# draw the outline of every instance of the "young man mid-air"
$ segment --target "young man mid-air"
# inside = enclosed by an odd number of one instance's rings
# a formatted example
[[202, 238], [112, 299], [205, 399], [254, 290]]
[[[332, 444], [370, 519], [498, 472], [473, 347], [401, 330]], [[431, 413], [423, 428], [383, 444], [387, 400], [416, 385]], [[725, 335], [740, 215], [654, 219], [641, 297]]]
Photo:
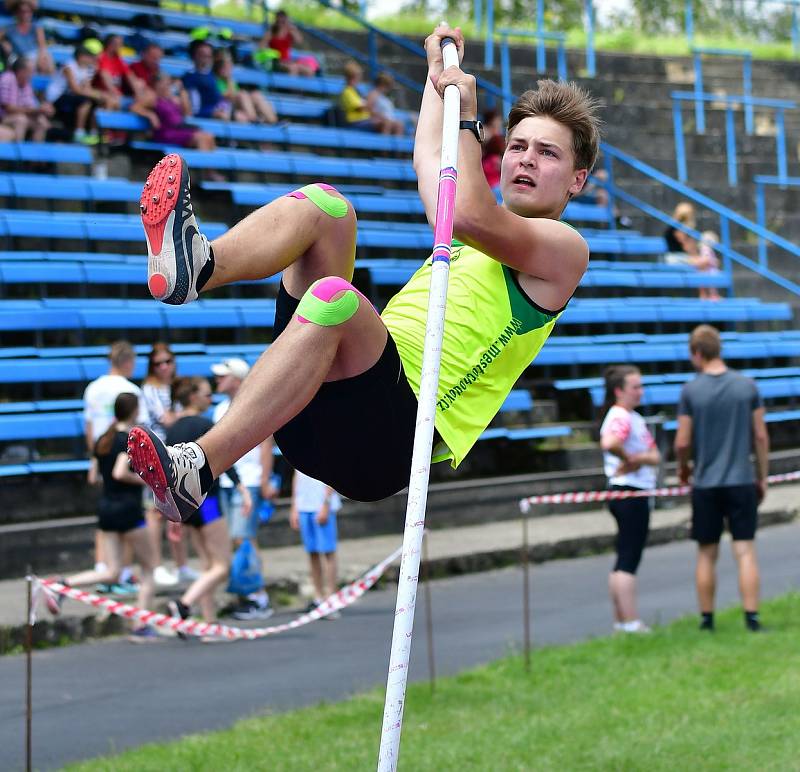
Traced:
[[[145, 428], [134, 428], [129, 437], [131, 465], [154, 490], [158, 508], [171, 520], [182, 520], [196, 510], [216, 477], [271, 434], [291, 465], [351, 498], [364, 501], [383, 499], [407, 486], [414, 436], [431, 266], [429, 258], [379, 315], [352, 283], [357, 225], [352, 205], [334, 189], [324, 184], [311, 184], [255, 211], [211, 244], [198, 230], [190, 202], [188, 167], [178, 155], [160, 160], [145, 183], [141, 205], [149, 252], [148, 283], [153, 296], [171, 305], [193, 301], [203, 291], [238, 281], [262, 279], [282, 271], [272, 345], [256, 362], [224, 418], [196, 442], [167, 447]], [[599, 137], [598, 103], [573, 84], [543, 81], [520, 97], [510, 112], [501, 175], [502, 205], [498, 205], [483, 174], [475, 78], [454, 67], [443, 70], [441, 40], [452, 36], [463, 59], [464, 43], [460, 30], [440, 25], [426, 40], [428, 71], [413, 153], [419, 192], [431, 225], [436, 211], [445, 86], [457, 85], [462, 100], [458, 182], [454, 224], [455, 247], [452, 255], [437, 407], [434, 459], [459, 464], [494, 416], [522, 372], [533, 362], [588, 266], [588, 247], [582, 236], [558, 219], [570, 198], [580, 192], [597, 157]]]

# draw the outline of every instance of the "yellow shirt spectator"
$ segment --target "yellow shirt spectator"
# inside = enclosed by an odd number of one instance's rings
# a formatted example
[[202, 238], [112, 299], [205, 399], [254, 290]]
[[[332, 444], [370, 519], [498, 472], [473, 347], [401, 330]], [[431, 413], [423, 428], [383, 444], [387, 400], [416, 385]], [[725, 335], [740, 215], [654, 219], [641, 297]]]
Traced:
[[354, 86], [347, 85], [341, 93], [339, 99], [341, 108], [347, 123], [351, 123], [369, 120], [370, 114], [364, 99], [360, 95]]

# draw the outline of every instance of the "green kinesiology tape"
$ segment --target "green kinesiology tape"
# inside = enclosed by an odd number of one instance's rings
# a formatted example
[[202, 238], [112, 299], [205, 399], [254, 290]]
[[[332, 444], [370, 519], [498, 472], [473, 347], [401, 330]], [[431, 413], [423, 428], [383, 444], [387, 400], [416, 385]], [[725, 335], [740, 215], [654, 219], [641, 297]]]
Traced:
[[336, 326], [347, 321], [357, 312], [360, 302], [359, 295], [352, 289], [346, 289], [343, 295], [335, 300], [325, 299], [344, 287], [325, 286], [327, 284], [340, 283], [345, 286], [349, 286], [343, 279], [322, 279], [310, 287], [300, 301], [296, 310], [300, 322], [309, 322], [326, 327]]
[[309, 184], [300, 189], [296, 192], [303, 194], [325, 213], [335, 218], [344, 218], [347, 214], [348, 206], [346, 201], [331, 195], [317, 184]]

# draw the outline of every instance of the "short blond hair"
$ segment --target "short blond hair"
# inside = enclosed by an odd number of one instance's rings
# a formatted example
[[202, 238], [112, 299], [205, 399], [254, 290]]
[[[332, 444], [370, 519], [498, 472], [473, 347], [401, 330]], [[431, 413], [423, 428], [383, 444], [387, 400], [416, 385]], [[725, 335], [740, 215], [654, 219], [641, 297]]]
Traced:
[[346, 79], [349, 80], [363, 75], [363, 69], [360, 64], [354, 60], [348, 60], [343, 67], [343, 73]]
[[115, 368], [119, 368], [125, 365], [134, 359], [136, 355], [135, 351], [132, 345], [127, 341], [122, 340], [112, 344], [109, 354], [109, 359], [111, 363]]
[[698, 354], [706, 361], [710, 361], [721, 356], [722, 345], [719, 331], [715, 327], [704, 324], [695, 328], [690, 335], [689, 346], [691, 354]]
[[507, 129], [509, 134], [516, 125], [526, 118], [539, 116], [548, 117], [570, 129], [572, 133], [572, 149], [575, 161], [575, 169], [583, 169], [592, 170], [598, 156], [602, 122], [598, 114], [602, 102], [573, 82], [558, 82], [548, 79], [538, 81], [536, 90], [525, 91], [517, 100], [509, 112]]

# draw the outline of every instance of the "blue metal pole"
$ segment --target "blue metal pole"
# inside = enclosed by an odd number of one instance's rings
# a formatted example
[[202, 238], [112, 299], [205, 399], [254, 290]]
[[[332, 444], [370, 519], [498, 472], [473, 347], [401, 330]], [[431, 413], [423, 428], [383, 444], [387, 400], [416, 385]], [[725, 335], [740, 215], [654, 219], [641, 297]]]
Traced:
[[362, 18], [366, 19], [367, 11], [367, 0], [359, 0], [360, 14]]
[[776, 110], [776, 141], [777, 159], [778, 175], [781, 179], [785, 179], [788, 175], [787, 168], [787, 160], [784, 111], [781, 107]]
[[693, 8], [693, 0], [686, 0], [685, 7], [685, 27], [688, 43], [691, 49], [694, 45], [694, 31]]
[[374, 30], [370, 29], [368, 36], [368, 59], [371, 79], [374, 80], [379, 71], [378, 58], [378, 45], [377, 36]]
[[473, 10], [474, 22], [476, 29], [476, 31], [480, 31], [482, 24], [482, 0], [474, 0], [473, 6]]
[[604, 167], [606, 171], [606, 181], [608, 197], [609, 217], [609, 230], [613, 231], [617, 229], [617, 224], [613, 214], [616, 208], [614, 190], [614, 185], [613, 160], [612, 156], [608, 154], [604, 154]]
[[792, 19], [791, 34], [793, 50], [794, 54], [796, 55], [800, 53], [800, 28], [798, 24], [798, 13], [797, 6], [795, 3], [792, 8]]
[[[541, 73], [546, 71], [546, 57], [545, 42], [543, 38], [539, 38], [537, 44], [537, 72]], [[537, 26], [536, 31], [540, 33], [544, 31], [544, 0], [537, 0], [537, 15], [536, 20]]]
[[[764, 183], [756, 182], [756, 221], [762, 228], [766, 228], [765, 195]], [[759, 264], [766, 269], [768, 266], [767, 242], [763, 237], [759, 236], [758, 251], [758, 256]]]
[[687, 182], [687, 173], [683, 131], [681, 105], [679, 99], [673, 99], [673, 124], [675, 149], [678, 179], [682, 182]]
[[585, 0], [586, 28], [587, 37], [586, 48], [586, 69], [588, 77], [593, 78], [596, 76], [596, 66], [594, 40], [594, 32], [595, 22], [593, 0]]
[[699, 134], [705, 134], [705, 119], [704, 102], [702, 98], [704, 84], [703, 83], [702, 56], [698, 51], [694, 56], [694, 68], [695, 76], [694, 80], [695, 102], [695, 112], [696, 132]]
[[486, 28], [484, 66], [488, 69], [494, 69], [494, 0], [487, 0], [486, 9]]
[[510, 65], [509, 43], [508, 38], [504, 35], [501, 41], [501, 85], [503, 93], [503, 117], [506, 118], [510, 110], [509, 95], [512, 91]]
[[726, 248], [723, 251], [723, 268], [728, 280], [728, 290], [730, 298], [734, 296], [732, 269], [732, 261], [730, 255], [730, 250], [731, 246], [730, 239], [730, 226], [729, 219], [724, 215], [720, 213], [720, 236], [722, 245]]
[[728, 179], [730, 187], [734, 187], [738, 184], [736, 149], [734, 113], [731, 104], [726, 106], [726, 139], [727, 155]]
[[565, 47], [563, 42], [559, 41], [557, 45], [557, 65], [558, 77], [560, 81], [567, 81], [567, 64]]
[[[743, 61], [743, 95], [749, 99], [752, 95], [752, 60], [749, 54], [746, 54]], [[748, 100], [745, 104], [745, 126], [747, 135], [752, 135], [754, 128], [754, 111], [753, 106]]]

